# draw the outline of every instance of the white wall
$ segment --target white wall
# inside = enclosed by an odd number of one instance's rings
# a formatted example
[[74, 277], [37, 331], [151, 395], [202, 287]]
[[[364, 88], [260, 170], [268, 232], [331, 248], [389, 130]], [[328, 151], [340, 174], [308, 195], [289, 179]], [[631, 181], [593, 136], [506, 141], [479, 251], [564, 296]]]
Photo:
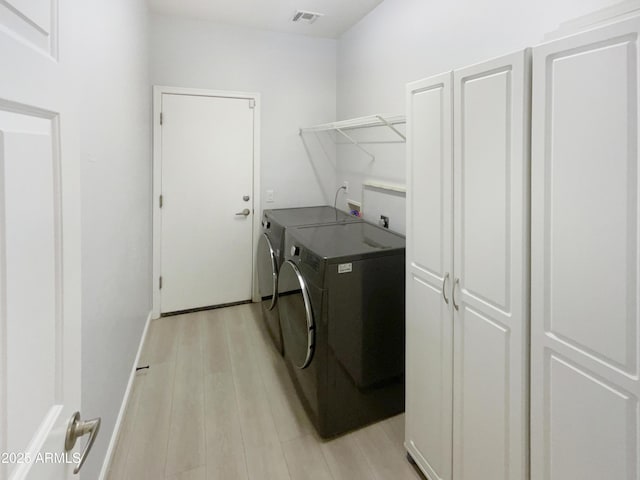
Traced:
[[71, 133], [77, 137], [82, 163], [82, 418], [103, 417], [101, 431], [82, 471], [82, 479], [97, 479], [108, 447], [147, 316], [151, 308], [151, 164], [150, 111], [151, 89], [148, 74], [147, 33], [147, 8], [144, 0], [66, 0], [61, 3], [62, 34], [66, 36], [59, 55], [69, 62], [79, 131]]
[[[405, 113], [404, 89], [407, 82], [478, 62], [540, 43], [545, 34], [556, 29], [562, 22], [617, 3], [617, 0], [489, 0], [481, 2], [470, 0], [446, 1], [402, 0], [386, 0], [340, 38], [338, 45], [337, 110], [338, 120], [376, 113]], [[405, 183], [404, 145], [372, 146], [378, 158], [371, 163], [353, 147], [338, 147], [337, 187], [344, 180], [349, 180], [351, 192], [348, 197], [360, 201], [362, 193], [360, 186], [364, 178], [401, 184]], [[404, 217], [404, 209], [391, 205], [386, 214], [391, 217], [391, 227], [398, 224], [393, 218]], [[364, 212], [367, 219], [367, 203], [365, 198]]]
[[[310, 155], [297, 131], [301, 127], [335, 120], [336, 41], [238, 27], [157, 15], [152, 15], [150, 31], [151, 65], [151, 79], [153, 84], [207, 89], [261, 92], [262, 108], [261, 190], [264, 208], [277, 208], [287, 206], [303, 206], [333, 202], [335, 171], [333, 152], [327, 159], [315, 138], [307, 139]], [[275, 203], [265, 203], [266, 190], [275, 190]]]

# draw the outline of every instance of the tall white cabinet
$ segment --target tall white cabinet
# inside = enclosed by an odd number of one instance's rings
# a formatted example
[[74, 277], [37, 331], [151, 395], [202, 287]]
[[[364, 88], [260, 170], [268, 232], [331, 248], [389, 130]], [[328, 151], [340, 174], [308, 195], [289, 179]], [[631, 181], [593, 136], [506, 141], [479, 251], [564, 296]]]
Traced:
[[453, 307], [451, 300], [453, 265], [453, 175], [452, 72], [408, 85], [407, 122], [408, 181], [407, 190], [407, 223], [406, 252], [407, 256], [406, 305], [406, 400], [405, 445], [410, 455], [431, 480], [451, 479], [452, 470], [453, 394]]
[[408, 172], [407, 285], [407, 361], [406, 446], [411, 457], [431, 480], [464, 479], [518, 480], [528, 478], [528, 444], [529, 180], [530, 56], [527, 50], [491, 61], [409, 84], [407, 95]]
[[639, 254], [638, 85], [640, 20], [634, 19], [536, 47], [533, 54], [532, 164], [531, 405], [531, 479], [564, 480], [595, 478], [622, 480], [640, 479], [639, 462], [640, 333], [639, 318]]

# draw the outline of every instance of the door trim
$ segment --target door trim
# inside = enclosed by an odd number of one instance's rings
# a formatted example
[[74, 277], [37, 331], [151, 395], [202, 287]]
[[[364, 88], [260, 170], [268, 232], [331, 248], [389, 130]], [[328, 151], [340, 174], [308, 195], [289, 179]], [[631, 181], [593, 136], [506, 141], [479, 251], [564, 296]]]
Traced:
[[152, 163], [153, 169], [152, 192], [153, 220], [153, 246], [152, 291], [153, 306], [152, 318], [160, 318], [160, 297], [159, 280], [161, 269], [161, 213], [158, 199], [161, 192], [161, 185], [162, 173], [161, 166], [162, 150], [160, 116], [163, 94], [199, 96], [244, 99], [254, 100], [253, 165], [253, 184], [252, 195], [253, 201], [252, 250], [252, 302], [259, 302], [257, 283], [256, 256], [257, 245], [261, 231], [260, 226], [260, 210], [261, 206], [260, 191], [260, 106], [261, 108], [260, 93], [201, 89], [155, 85], [153, 89], [153, 158]]

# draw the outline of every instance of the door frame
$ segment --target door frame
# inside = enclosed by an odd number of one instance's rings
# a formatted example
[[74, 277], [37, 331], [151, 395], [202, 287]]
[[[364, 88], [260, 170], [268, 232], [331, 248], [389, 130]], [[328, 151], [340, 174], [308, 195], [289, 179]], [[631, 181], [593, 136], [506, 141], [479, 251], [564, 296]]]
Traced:
[[261, 201], [260, 196], [260, 110], [261, 106], [260, 93], [201, 89], [154, 85], [153, 90], [153, 156], [152, 165], [153, 169], [152, 192], [153, 218], [153, 256], [152, 279], [152, 299], [153, 303], [152, 318], [160, 318], [160, 295], [159, 280], [161, 272], [161, 214], [159, 202], [162, 181], [162, 134], [160, 120], [160, 115], [162, 108], [162, 94], [169, 94], [254, 100], [253, 161], [253, 186], [251, 195], [253, 200], [252, 247], [252, 302], [258, 302], [258, 296], [256, 262], [256, 249], [261, 231], [260, 224]]

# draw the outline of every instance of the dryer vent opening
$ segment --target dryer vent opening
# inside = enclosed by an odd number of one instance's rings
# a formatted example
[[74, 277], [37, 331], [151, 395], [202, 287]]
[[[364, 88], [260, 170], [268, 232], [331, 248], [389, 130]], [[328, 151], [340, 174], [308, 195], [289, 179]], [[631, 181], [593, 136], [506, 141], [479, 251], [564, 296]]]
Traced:
[[299, 23], [303, 23], [312, 24], [320, 17], [324, 14], [312, 12], [300, 10], [298, 10], [292, 18], [292, 22]]

